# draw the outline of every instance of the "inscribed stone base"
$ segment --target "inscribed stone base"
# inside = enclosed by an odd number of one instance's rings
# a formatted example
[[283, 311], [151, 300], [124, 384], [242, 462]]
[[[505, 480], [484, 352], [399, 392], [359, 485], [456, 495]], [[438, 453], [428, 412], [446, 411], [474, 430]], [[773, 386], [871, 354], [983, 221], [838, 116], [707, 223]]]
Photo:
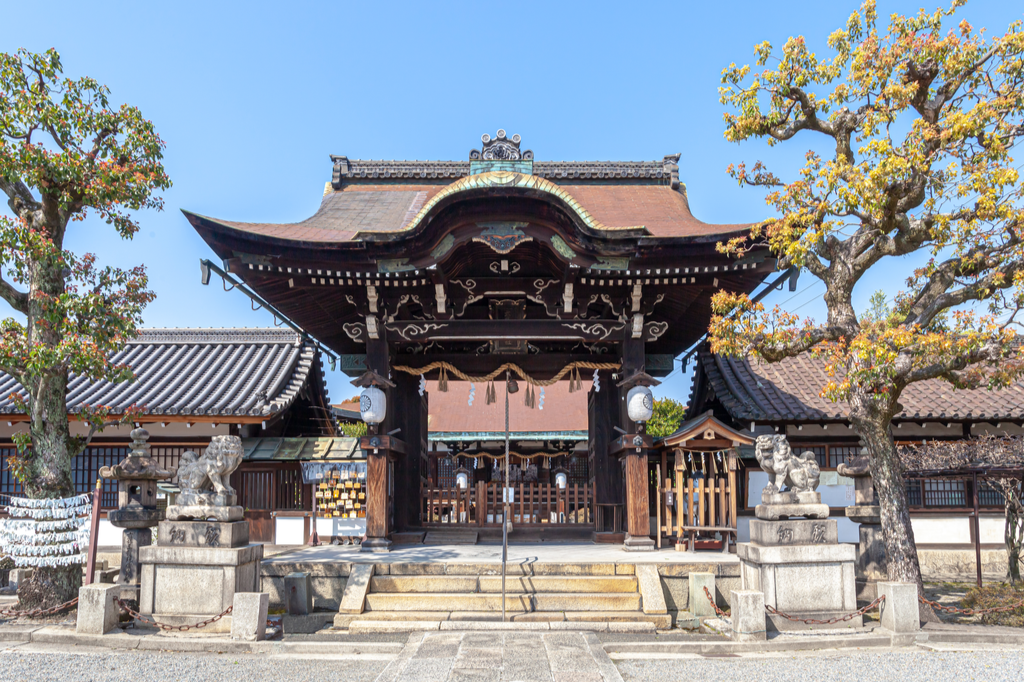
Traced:
[[765, 546], [788, 545], [809, 545], [832, 544], [838, 543], [838, 528], [837, 521], [833, 519], [819, 520], [789, 520], [784, 522], [754, 519], [750, 520], [750, 541]]
[[[754, 542], [737, 544], [743, 590], [758, 590], [764, 594], [766, 605], [801, 619], [827, 619], [854, 612], [857, 608], [855, 575], [856, 547], [849, 544], [837, 544], [765, 546]], [[769, 628], [782, 631], [805, 630], [809, 625], [776, 617], [769, 619]], [[861, 626], [863, 619], [858, 618], [837, 624], [833, 628]], [[780, 526], [792, 522], [775, 522]]]
[[861, 523], [859, 530], [858, 556], [856, 567], [858, 594], [859, 600], [873, 601], [877, 596], [877, 581], [888, 581], [887, 572], [886, 553], [883, 535], [880, 524], [869, 524]]
[[228, 506], [182, 505], [167, 506], [165, 515], [167, 520], [215, 520], [221, 522], [232, 522], [242, 520], [245, 512], [241, 506]]
[[158, 525], [158, 546], [204, 547], [219, 548], [236, 548], [248, 545], [249, 537], [249, 522], [244, 520], [235, 522], [195, 521], [164, 521]]
[[792, 504], [774, 504], [770, 505], [760, 504], [755, 507], [755, 515], [758, 519], [771, 521], [794, 518], [825, 519], [829, 518], [830, 510], [828, 505], [819, 503], [796, 503]]
[[238, 592], [260, 592], [260, 566], [263, 556], [263, 544], [251, 544], [240, 548], [210, 548], [151, 546], [141, 549], [142, 578], [139, 600], [141, 614], [202, 616], [209, 617], [220, 613], [233, 603], [233, 595]]
[[137, 585], [140, 580], [140, 567], [139, 554], [140, 548], [151, 545], [152, 539], [152, 532], [150, 528], [126, 528], [122, 535], [121, 563], [119, 572], [118, 583]]

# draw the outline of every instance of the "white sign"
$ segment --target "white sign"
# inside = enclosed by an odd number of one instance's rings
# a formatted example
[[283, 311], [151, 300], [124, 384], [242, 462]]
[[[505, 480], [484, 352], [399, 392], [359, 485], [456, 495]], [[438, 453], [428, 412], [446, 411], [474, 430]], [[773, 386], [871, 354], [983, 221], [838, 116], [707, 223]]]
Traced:
[[503, 503], [507, 503], [510, 504], [515, 502], [515, 487], [504, 487]]

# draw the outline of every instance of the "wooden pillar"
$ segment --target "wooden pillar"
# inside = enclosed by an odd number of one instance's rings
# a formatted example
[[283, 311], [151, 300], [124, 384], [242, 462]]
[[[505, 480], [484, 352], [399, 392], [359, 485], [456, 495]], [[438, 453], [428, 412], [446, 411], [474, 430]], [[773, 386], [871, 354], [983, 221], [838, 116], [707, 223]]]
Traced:
[[388, 415], [395, 418], [389, 421], [390, 430], [397, 428], [402, 429], [395, 436], [405, 442], [406, 450], [405, 456], [394, 461], [394, 480], [395, 531], [403, 531], [419, 525], [421, 461], [427, 459], [427, 396], [419, 396], [419, 377], [398, 371], [391, 379], [397, 385], [390, 391], [394, 401], [389, 406]]
[[362, 545], [362, 550], [375, 551], [387, 551], [391, 547], [391, 542], [387, 537], [389, 532], [387, 510], [388, 506], [387, 493], [387, 453], [379, 450], [376, 455], [370, 448], [367, 463], [366, 520], [366, 539]]
[[388, 476], [389, 462], [405, 454], [406, 446], [402, 440], [386, 435], [369, 435], [361, 438], [360, 447], [368, 452], [367, 466], [366, 515], [367, 525], [366, 538], [360, 547], [363, 552], [386, 552], [390, 550], [392, 543], [388, 536], [392, 532], [388, 512], [389, 503], [388, 490]]
[[[650, 536], [650, 511], [648, 469], [648, 452], [652, 442], [628, 416], [625, 398], [627, 391], [621, 391], [619, 403], [620, 422], [629, 434], [620, 438], [625, 447], [620, 453], [625, 465], [624, 471], [625, 481], [626, 536], [624, 546], [625, 550], [642, 551], [653, 550], [655, 545]], [[633, 338], [628, 328], [623, 343], [621, 378], [627, 378], [645, 370], [644, 344], [642, 339]], [[633, 442], [638, 436], [643, 444], [638, 449]]]

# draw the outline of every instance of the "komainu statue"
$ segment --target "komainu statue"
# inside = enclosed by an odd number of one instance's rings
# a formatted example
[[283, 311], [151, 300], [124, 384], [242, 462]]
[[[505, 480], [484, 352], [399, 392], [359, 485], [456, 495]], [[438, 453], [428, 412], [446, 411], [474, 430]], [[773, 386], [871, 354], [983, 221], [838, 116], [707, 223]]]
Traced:
[[219, 521], [235, 521], [242, 518], [242, 508], [238, 506], [236, 492], [228, 483], [231, 474], [241, 463], [243, 452], [241, 440], [238, 436], [214, 436], [202, 456], [187, 450], [181, 457], [178, 468], [178, 481], [181, 491], [176, 497], [175, 504], [168, 507], [166, 517], [171, 520], [190, 519], [215, 519]]
[[816, 491], [820, 481], [820, 470], [813, 452], [809, 450], [799, 454], [795, 453], [784, 435], [758, 435], [755, 444], [755, 455], [761, 467], [768, 475], [768, 484], [762, 489], [762, 505], [757, 506], [755, 513], [760, 519], [776, 519], [800, 516], [823, 518], [828, 517], [828, 506], [821, 504], [821, 496]]

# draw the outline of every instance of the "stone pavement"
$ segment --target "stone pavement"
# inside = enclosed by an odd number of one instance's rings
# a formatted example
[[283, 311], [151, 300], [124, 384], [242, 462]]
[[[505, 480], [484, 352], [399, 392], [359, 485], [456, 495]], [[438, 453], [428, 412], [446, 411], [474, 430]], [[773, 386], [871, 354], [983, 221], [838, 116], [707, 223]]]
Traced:
[[600, 641], [594, 633], [563, 632], [553, 633], [475, 632], [414, 633], [400, 655], [377, 678], [381, 681], [622, 681], [621, 677], [604, 650]]

